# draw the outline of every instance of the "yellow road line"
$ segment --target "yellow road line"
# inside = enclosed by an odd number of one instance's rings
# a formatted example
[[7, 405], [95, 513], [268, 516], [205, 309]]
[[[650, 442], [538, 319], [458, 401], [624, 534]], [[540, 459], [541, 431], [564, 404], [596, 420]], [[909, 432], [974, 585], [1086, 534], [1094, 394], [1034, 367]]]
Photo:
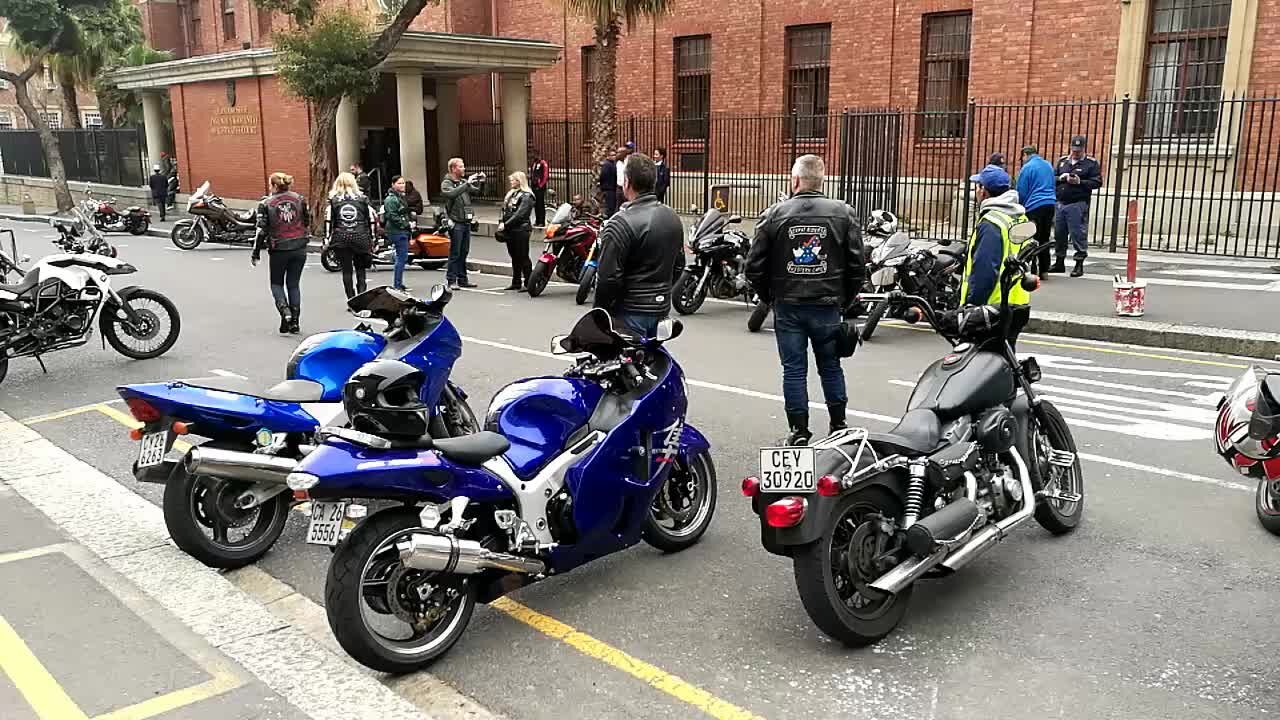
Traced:
[[34, 416], [21, 420], [20, 422], [27, 425], [37, 424], [79, 415], [90, 412], [97, 411], [100, 404], [94, 404], [64, 410], [48, 414]]
[[87, 716], [71, 699], [5, 619], [0, 616], [0, 667], [23, 696], [27, 703], [41, 720], [87, 720]]
[[212, 679], [201, 684], [168, 693], [133, 705], [96, 716], [93, 720], [144, 720], [173, 710], [204, 701], [240, 686], [241, 682], [235, 677], [227, 673], [217, 672]]
[[2, 554], [0, 554], [0, 564], [5, 564], [57, 553], [65, 553], [69, 548], [73, 547], [73, 543], [58, 543], [50, 545], [18, 551]]
[[759, 716], [713, 696], [708, 692], [584, 633], [566, 624], [507, 598], [499, 598], [491, 606], [551, 638], [561, 641], [585, 655], [603, 662], [638, 679], [680, 701], [689, 705], [718, 720], [762, 720]]

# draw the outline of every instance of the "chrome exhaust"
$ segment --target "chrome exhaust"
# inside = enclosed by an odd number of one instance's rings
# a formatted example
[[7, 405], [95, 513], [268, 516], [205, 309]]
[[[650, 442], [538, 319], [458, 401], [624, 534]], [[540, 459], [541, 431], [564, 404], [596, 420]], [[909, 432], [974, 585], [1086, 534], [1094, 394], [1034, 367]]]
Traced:
[[426, 533], [415, 533], [395, 544], [402, 562], [409, 567], [418, 570], [469, 575], [488, 569], [493, 569], [528, 574], [542, 574], [546, 569], [545, 563], [533, 558], [491, 551], [473, 540], [457, 539], [450, 536]]
[[927, 557], [922, 558], [914, 556], [910, 559], [899, 564], [870, 584], [872, 588], [885, 593], [896, 594], [918, 579], [941, 562], [947, 553], [947, 548], [942, 547]]
[[184, 462], [187, 472], [192, 475], [201, 475], [219, 478], [284, 485], [288, 474], [294, 471], [298, 460], [275, 456], [194, 446], [188, 453]]

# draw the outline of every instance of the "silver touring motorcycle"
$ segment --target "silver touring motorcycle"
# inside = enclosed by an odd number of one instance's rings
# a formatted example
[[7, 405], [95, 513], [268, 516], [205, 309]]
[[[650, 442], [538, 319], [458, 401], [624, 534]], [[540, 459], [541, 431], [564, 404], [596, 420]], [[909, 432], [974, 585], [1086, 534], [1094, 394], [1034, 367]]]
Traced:
[[[822, 631], [847, 645], [860, 646], [876, 642], [892, 632], [905, 615], [915, 580], [946, 576], [964, 567], [1032, 518], [1053, 534], [1064, 534], [1076, 528], [1084, 511], [1083, 479], [1074, 441], [1061, 412], [1033, 392], [1041, 372], [1033, 357], [1019, 362], [1009, 341], [1012, 320], [1007, 299], [1000, 305], [965, 309], [959, 321], [943, 325], [926, 299], [897, 292], [886, 295], [862, 295], [863, 302], [893, 301], [918, 310], [908, 312], [908, 321], [927, 319], [955, 348], [922, 372], [898, 426], [883, 434], [859, 429], [842, 430], [810, 447], [762, 448], [760, 475], [744, 479], [742, 489], [760, 518], [764, 549], [793, 559], [797, 587], [806, 612]], [[1028, 241], [1016, 258], [1009, 258], [1000, 279], [1005, 298], [1016, 283], [1034, 291], [1040, 280], [1024, 272], [1037, 247]]]

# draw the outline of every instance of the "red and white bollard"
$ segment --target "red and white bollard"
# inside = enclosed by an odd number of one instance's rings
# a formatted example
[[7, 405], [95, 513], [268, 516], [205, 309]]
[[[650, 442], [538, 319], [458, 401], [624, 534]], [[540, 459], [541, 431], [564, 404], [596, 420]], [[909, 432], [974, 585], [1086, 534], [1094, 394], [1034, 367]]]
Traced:
[[1126, 277], [1115, 276], [1113, 285], [1116, 315], [1128, 317], [1139, 317], [1145, 315], [1147, 281], [1137, 279], [1138, 223], [1138, 203], [1136, 199], [1131, 199], [1128, 204], [1127, 228], [1128, 242], [1127, 265]]

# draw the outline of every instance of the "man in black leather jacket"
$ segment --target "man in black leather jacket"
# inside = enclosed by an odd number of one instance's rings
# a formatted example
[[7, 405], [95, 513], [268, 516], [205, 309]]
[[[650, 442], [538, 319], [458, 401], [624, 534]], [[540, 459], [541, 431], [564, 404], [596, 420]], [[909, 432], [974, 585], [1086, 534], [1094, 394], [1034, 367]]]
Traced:
[[841, 201], [827, 197], [821, 192], [826, 168], [821, 158], [807, 154], [797, 159], [791, 172], [792, 197], [771, 207], [756, 225], [755, 238], [748, 257], [746, 277], [763, 301], [773, 302], [775, 336], [783, 369], [783, 390], [789, 429], [787, 444], [804, 445], [810, 440], [807, 384], [807, 346], [811, 342], [830, 418], [831, 431], [846, 428], [847, 391], [838, 349], [843, 316], [851, 306], [864, 281], [863, 245], [852, 207]]
[[654, 162], [642, 153], [629, 156], [625, 169], [623, 193], [628, 201], [605, 223], [602, 233], [595, 306], [610, 311], [620, 329], [624, 328], [644, 337], [654, 337], [658, 324], [670, 312], [672, 287], [684, 267], [683, 228], [677, 215], [671, 208], [658, 201], [654, 193], [656, 170]]

